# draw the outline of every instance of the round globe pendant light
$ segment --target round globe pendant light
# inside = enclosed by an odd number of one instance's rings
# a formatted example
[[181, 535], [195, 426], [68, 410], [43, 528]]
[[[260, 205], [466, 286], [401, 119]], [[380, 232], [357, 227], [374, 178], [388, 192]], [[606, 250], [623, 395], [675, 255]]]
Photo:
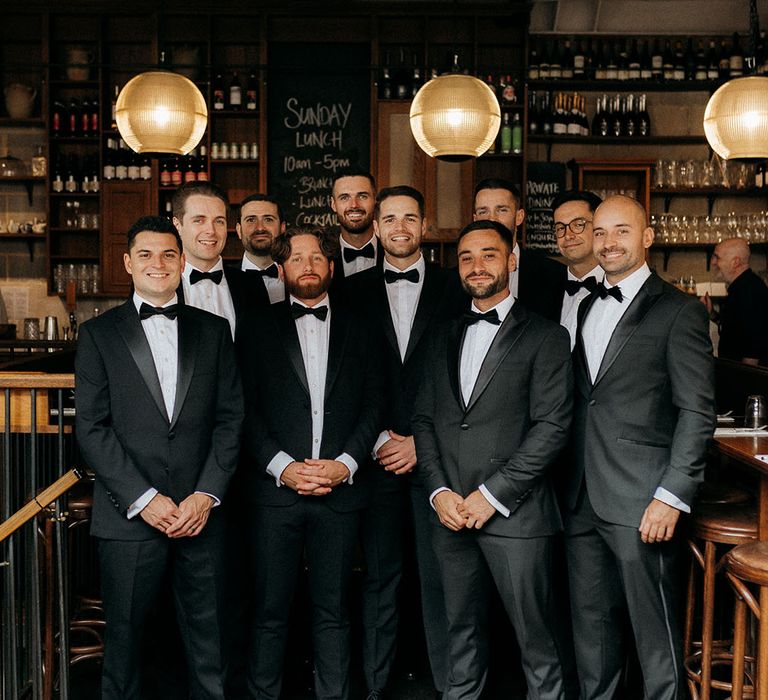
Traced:
[[496, 96], [486, 83], [474, 77], [458, 73], [450, 73], [430, 80], [420, 88], [413, 100], [410, 111], [411, 130], [418, 145], [430, 156], [446, 161], [461, 161], [484, 154], [497, 137], [501, 121], [501, 110]]
[[138, 153], [165, 153], [186, 155], [200, 142], [207, 126], [208, 112], [203, 96], [195, 84], [184, 76], [168, 71], [159, 70], [142, 73], [131, 79], [120, 92], [116, 104], [116, 119], [118, 130], [128, 146]]
[[707, 140], [714, 151], [723, 159], [768, 159], [768, 77], [758, 76], [750, 76], [731, 80], [720, 87], [711, 97], [706, 108], [704, 118], [704, 129]]

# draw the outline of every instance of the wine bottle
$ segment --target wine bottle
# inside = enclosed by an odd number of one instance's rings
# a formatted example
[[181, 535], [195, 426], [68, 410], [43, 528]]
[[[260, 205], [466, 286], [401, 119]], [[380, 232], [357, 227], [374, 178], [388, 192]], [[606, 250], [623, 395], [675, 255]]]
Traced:
[[628, 80], [639, 80], [641, 77], [641, 63], [640, 56], [638, 49], [637, 39], [632, 39], [631, 48], [628, 57]]
[[104, 154], [104, 158], [102, 174], [105, 181], [109, 181], [115, 179], [116, 175], [114, 140], [108, 137], [107, 142], [107, 147]]
[[145, 155], [141, 157], [140, 168], [140, 178], [143, 180], [150, 180], [152, 176], [152, 170], [151, 161], [149, 157]]
[[574, 93], [572, 96], [568, 96], [570, 103], [570, 112], [566, 124], [566, 133], [570, 135], [575, 135], [577, 136], [581, 134], [581, 129], [580, 116], [578, 112], [579, 103], [578, 100], [578, 94]]
[[57, 156], [55, 160], [52, 174], [51, 187], [53, 192], [61, 193], [64, 189], [64, 180], [62, 172], [61, 156]]
[[539, 80], [539, 65], [538, 42], [532, 42], [529, 56], [528, 75], [528, 80]]
[[577, 42], [574, 42], [574, 50], [572, 59], [573, 71], [573, 78], [577, 80], [583, 80], [586, 76], [586, 57], [583, 38]]
[[612, 118], [610, 126], [610, 135], [613, 136], [618, 137], [622, 135], [624, 128], [624, 113], [626, 110], [626, 104], [622, 101], [620, 96], [616, 95], [614, 99], [612, 114]]
[[664, 57], [660, 47], [660, 41], [658, 37], [654, 39], [653, 50], [651, 56], [651, 77], [655, 80], [660, 80], [663, 78], [664, 68]]
[[67, 164], [67, 169], [66, 176], [64, 180], [64, 190], [69, 193], [77, 192], [78, 188], [78, 179], [76, 175], [77, 168], [76, 157], [73, 155], [69, 157]]
[[710, 39], [709, 44], [709, 50], [707, 56], [707, 80], [717, 80], [719, 76], [719, 57], [714, 39]]
[[618, 71], [618, 57], [615, 48], [608, 44], [608, 54], [606, 59], [605, 78], [607, 80], [617, 80], [619, 76]]
[[221, 73], [217, 73], [214, 79], [213, 86], [213, 109], [217, 111], [224, 110], [225, 103], [224, 100], [224, 87], [223, 78]]
[[411, 92], [411, 97], [415, 97], [423, 82], [422, 77], [421, 69], [419, 62], [418, 54], [413, 51], [412, 58]]
[[72, 136], [77, 136], [80, 123], [80, 109], [78, 101], [73, 98], [69, 102], [68, 117], [68, 122], [67, 135]]
[[515, 85], [511, 75], [507, 74], [501, 94], [501, 102], [503, 105], [510, 106], [517, 103], [517, 93], [515, 89]]
[[553, 119], [553, 135], [565, 135], [567, 132], [567, 125], [565, 109], [565, 95], [561, 93], [557, 93], [555, 100], [555, 111]]
[[720, 52], [718, 66], [718, 79], [728, 79], [730, 75], [730, 53], [726, 45], [725, 39], [721, 39]]
[[208, 181], [209, 179], [208, 175], [207, 154], [207, 149], [205, 145], [201, 145], [198, 161], [198, 166], [196, 176], [197, 181]]
[[561, 58], [561, 67], [562, 65], [561, 73], [562, 79], [569, 80], [574, 78], [574, 66], [571, 40], [567, 38], [564, 42], [564, 46]]
[[99, 127], [99, 103], [97, 95], [91, 102], [90, 123], [90, 132], [94, 135], [98, 135]]
[[539, 63], [539, 79], [546, 80], [550, 78], [550, 61], [547, 42], [542, 40], [542, 48]]
[[637, 125], [637, 135], [643, 137], [647, 137], [651, 135], [651, 123], [649, 114], [646, 107], [646, 95], [642, 94], [639, 98], [638, 106]]
[[594, 76], [595, 80], [606, 80], [606, 55], [605, 42], [596, 40], [596, 46], [594, 64]]
[[633, 137], [637, 135], [636, 124], [636, 117], [634, 99], [634, 95], [630, 94], [626, 98], [626, 110], [623, 112], [624, 116], [623, 125], [623, 135], [629, 137]]
[[706, 81], [708, 76], [708, 65], [707, 58], [702, 40], [699, 39], [696, 55], [696, 66], [694, 76], [694, 80], [701, 81]]
[[629, 79], [629, 62], [628, 53], [625, 42], [617, 41], [616, 44], [616, 52], [618, 56], [617, 61], [617, 78], [622, 81], [625, 81]]
[[528, 126], [529, 134], [536, 135], [540, 133], [541, 129], [539, 122], [539, 115], [537, 101], [538, 99], [536, 91], [530, 91], [528, 101]]
[[90, 103], [87, 99], [83, 99], [80, 108], [80, 113], [78, 119], [78, 133], [83, 136], [88, 136], [90, 133], [90, 109], [91, 111]]
[[663, 81], [670, 81], [674, 79], [674, 55], [671, 48], [671, 44], [669, 40], [666, 40], [663, 56], [662, 77]]
[[128, 165], [127, 170], [127, 175], [129, 180], [136, 180], [140, 179], [140, 165], [137, 154], [132, 151], [126, 151]]
[[174, 186], [178, 186], [182, 184], [183, 178], [180, 160], [177, 156], [173, 161], [171, 167], [171, 184]]
[[685, 57], [685, 80], [692, 81], [696, 79], [698, 57], [694, 50], [693, 43], [693, 38], [689, 37], [686, 44]]
[[397, 70], [395, 76], [395, 92], [397, 99], [407, 99], [410, 94], [408, 75], [407, 68], [405, 62], [405, 55], [403, 47], [399, 48], [399, 61]]
[[740, 40], [738, 32], [734, 32], [729, 57], [729, 78], [735, 78], [743, 76], [744, 58], [743, 51], [741, 47]]
[[234, 70], [229, 89], [229, 108], [233, 110], [240, 110], [242, 107], [242, 88], [239, 77], [238, 72]]
[[381, 84], [380, 82], [379, 97], [382, 99], [392, 99], [393, 95], [393, 89], [390, 64], [391, 59], [389, 50], [384, 53], [384, 63], [382, 67]]
[[501, 148], [501, 154], [510, 154], [512, 147], [512, 128], [509, 122], [509, 112], [504, 112], [503, 123], [500, 134]]
[[511, 134], [511, 140], [512, 152], [515, 154], [522, 154], [522, 144], [523, 140], [522, 131], [522, 125], [519, 112], [515, 112], [513, 118]]
[[60, 136], [62, 133], [65, 121], [66, 106], [58, 100], [53, 103], [51, 126], [53, 136]]
[[125, 180], [128, 176], [127, 147], [123, 139], [118, 139], [118, 147], [115, 156], [115, 178], [119, 180]]
[[547, 136], [552, 135], [554, 124], [554, 117], [552, 109], [551, 97], [549, 92], [543, 92], [541, 100], [541, 105], [539, 110], [541, 130], [543, 135]]
[[651, 80], [653, 77], [652, 58], [650, 53], [648, 40], [644, 40], [640, 58], [640, 80]]
[[246, 111], [256, 111], [258, 108], [258, 97], [259, 87], [258, 80], [254, 72], [251, 72], [247, 81], [246, 94]]
[[114, 95], [111, 102], [111, 124], [110, 128], [113, 130], [117, 130], [116, 113], [116, 104], [119, 94], [120, 89], [117, 83], [114, 87]]
[[161, 162], [159, 175], [160, 181], [160, 186], [171, 186], [171, 175], [169, 167], [169, 163], [167, 159]]
[[673, 80], [680, 81], [685, 80], [685, 53], [684, 53], [682, 41], [676, 40], [675, 46], [673, 76]]
[[603, 102], [603, 95], [602, 97], [598, 95], [596, 101], [595, 113], [592, 122], [591, 132], [593, 136], [597, 136], [602, 135], [600, 127], [604, 117], [602, 106]]
[[191, 155], [187, 156], [183, 174], [184, 183], [193, 182], [196, 180], [196, 175], [197, 169], [196, 167], [195, 158]]

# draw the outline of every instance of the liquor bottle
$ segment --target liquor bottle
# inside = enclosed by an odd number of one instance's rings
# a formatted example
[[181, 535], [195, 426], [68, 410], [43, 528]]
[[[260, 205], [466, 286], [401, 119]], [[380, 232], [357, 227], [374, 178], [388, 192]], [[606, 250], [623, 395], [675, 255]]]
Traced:
[[671, 44], [669, 40], [666, 40], [663, 56], [662, 77], [663, 81], [670, 81], [674, 79], [674, 55], [671, 48]]
[[629, 79], [629, 60], [627, 48], [625, 43], [617, 41], [616, 43], [617, 65], [617, 78], [620, 80], [625, 81]]
[[412, 58], [411, 94], [411, 97], [415, 97], [423, 82], [421, 68], [419, 64], [419, 58], [417, 53], [413, 51]]
[[214, 79], [213, 86], [213, 109], [217, 111], [224, 110], [224, 87], [223, 78], [221, 73], [217, 73]]
[[578, 112], [579, 108], [578, 94], [574, 92], [573, 96], [569, 96], [570, 102], [570, 112], [566, 124], [566, 133], [569, 135], [575, 135], [577, 136], [581, 134], [581, 129], [580, 116]]
[[590, 38], [587, 43], [587, 48], [584, 57], [584, 78], [588, 80], [595, 80], [596, 78], [595, 74], [596, 68], [596, 59], [594, 49], [593, 51], [592, 39]]
[[65, 121], [65, 115], [66, 109], [63, 103], [59, 101], [54, 101], [53, 106], [51, 125], [53, 137], [60, 136], [64, 127]]
[[82, 99], [78, 123], [78, 131], [83, 136], [88, 136], [90, 133], [90, 102], [86, 99]]
[[64, 189], [64, 180], [62, 172], [61, 159], [59, 155], [54, 162], [51, 183], [52, 192], [62, 193]]
[[393, 89], [390, 65], [390, 52], [386, 50], [384, 57], [384, 63], [382, 67], [382, 74], [379, 95], [380, 99], [392, 99], [393, 95]]
[[119, 94], [120, 89], [117, 83], [114, 87], [114, 95], [111, 102], [111, 122], [110, 126], [111, 130], [117, 130], [116, 113], [116, 104]]
[[69, 120], [67, 132], [67, 136], [77, 136], [80, 123], [80, 110], [79, 103], [74, 98], [70, 100], [68, 112], [68, 120]]
[[509, 122], [509, 112], [505, 112], [503, 118], [503, 124], [500, 132], [501, 150], [501, 154], [510, 154], [512, 147], [512, 128]]
[[137, 154], [135, 152], [126, 150], [127, 162], [127, 176], [129, 180], [136, 180], [140, 179], [141, 173], [141, 169]]
[[696, 79], [697, 65], [697, 61], [698, 57], [694, 50], [692, 37], [689, 37], [686, 43], [685, 56], [685, 80], [692, 81]]
[[92, 135], [98, 135], [99, 127], [99, 103], [97, 95], [91, 102], [90, 123], [90, 131]]
[[693, 79], [699, 81], [706, 81], [708, 74], [708, 65], [707, 58], [702, 39], [699, 39], [696, 55], [696, 64]]
[[572, 61], [573, 67], [573, 78], [577, 80], [583, 80], [586, 76], [586, 58], [584, 44], [584, 39], [574, 43], [574, 49]]
[[555, 41], [553, 47], [551, 54], [550, 62], [549, 77], [554, 80], [558, 80], [562, 79], [562, 56], [560, 51], [559, 42]]
[[100, 190], [100, 182], [98, 162], [98, 157], [94, 156], [92, 159], [90, 168], [91, 174], [91, 193], [98, 193]]
[[115, 166], [115, 178], [119, 180], [124, 180], [128, 178], [128, 149], [123, 139], [119, 139], [116, 155]]
[[550, 78], [550, 55], [548, 49], [548, 42], [544, 41], [542, 43], [542, 49], [539, 61], [539, 79], [546, 80]]
[[538, 42], [532, 42], [529, 56], [528, 75], [528, 80], [539, 80], [539, 63]]
[[172, 201], [168, 199], [165, 204], [165, 216], [171, 221], [173, 220]]
[[680, 81], [685, 80], [686, 75], [685, 62], [685, 53], [684, 53], [682, 41], [676, 40], [675, 46], [673, 76], [673, 80]]
[[643, 46], [640, 58], [640, 80], [651, 80], [653, 76], [652, 58], [649, 49], [649, 44], [648, 40], [643, 40]]
[[251, 72], [247, 81], [246, 94], [246, 111], [256, 111], [258, 108], [258, 99], [259, 85], [255, 73]]
[[571, 40], [566, 39], [564, 43], [564, 48], [561, 57], [561, 73], [562, 79], [571, 80], [574, 76], [574, 69], [573, 56], [571, 47], [572, 45]]
[[78, 180], [77, 173], [78, 167], [75, 155], [69, 157], [67, 167], [66, 176], [64, 182], [64, 190], [69, 193], [73, 193], [78, 191]]
[[538, 135], [541, 131], [541, 126], [539, 122], [540, 117], [539, 115], [537, 103], [537, 91], [530, 91], [528, 101], [528, 126], [529, 134], [534, 135]]
[[609, 43], [608, 50], [608, 55], [606, 59], [605, 70], [605, 80], [616, 80], [619, 78], [618, 69], [618, 59], [616, 47], [612, 47]]
[[640, 55], [638, 51], [637, 39], [632, 39], [631, 48], [628, 57], [628, 76], [629, 80], [639, 80], [641, 77], [641, 64]]
[[178, 186], [182, 184], [183, 178], [181, 167], [180, 158], [176, 157], [173, 161], [171, 167], [171, 184], [174, 186]]
[[512, 152], [515, 154], [522, 154], [522, 148], [523, 137], [522, 132], [522, 125], [519, 112], [515, 112], [513, 116], [512, 131], [511, 137], [512, 145]]
[[646, 94], [641, 94], [638, 103], [637, 126], [637, 135], [641, 137], [647, 137], [651, 135], [651, 123], [649, 114], [646, 108]]
[[635, 112], [634, 95], [630, 94], [626, 97], [626, 111], [624, 112], [625, 116], [623, 123], [623, 135], [630, 137], [633, 137], [637, 135], [637, 116]]
[[[395, 74], [395, 94], [397, 99], [406, 99], [409, 97], [410, 93], [408, 73], [405, 63], [405, 59], [404, 48], [399, 48], [399, 61], [397, 70]], [[458, 62], [458, 56], [455, 61]]]
[[239, 77], [238, 72], [234, 70], [229, 89], [229, 108], [232, 110], [240, 110], [242, 107], [242, 88]]
[[38, 146], [36, 155], [31, 158], [31, 173], [33, 177], [45, 177], [47, 173], [47, 159], [43, 151], [43, 145]]
[[501, 95], [501, 104], [508, 106], [513, 105], [517, 103], [517, 94], [514, 82], [511, 75], [507, 75]]
[[729, 77], [734, 78], [743, 76], [744, 60], [743, 50], [741, 49], [739, 34], [734, 31], [729, 58]]
[[709, 50], [707, 56], [707, 80], [717, 80], [719, 76], [719, 57], [714, 39], [710, 39], [709, 44]]
[[718, 79], [728, 79], [730, 75], [730, 53], [726, 45], [725, 39], [721, 39], [719, 60], [718, 67]]
[[498, 83], [496, 84], [493, 83], [493, 77], [489, 75], [488, 77], [491, 79], [491, 84], [489, 84], [490, 89], [494, 92], [500, 104], [501, 104], [503, 94], [506, 87], [506, 80], [504, 75], [500, 74], [498, 78]]
[[610, 136], [618, 137], [622, 135], [624, 130], [624, 114], [626, 110], [626, 103], [622, 101], [620, 96], [616, 95], [614, 99], [610, 127]]
[[114, 147], [114, 143], [113, 139], [109, 138], [107, 140], [107, 146], [104, 154], [102, 175], [105, 181], [110, 181], [116, 178], [116, 171]]
[[190, 155], [187, 156], [183, 174], [184, 183], [193, 182], [196, 180], [197, 169], [194, 156]]
[[198, 161], [198, 166], [196, 174], [196, 179], [199, 181], [208, 181], [209, 179], [208, 175], [207, 156], [207, 149], [205, 145], [201, 145]]
[[161, 162], [159, 175], [160, 181], [160, 186], [171, 186], [171, 175], [169, 167], [169, 163], [167, 159]]
[[653, 50], [651, 54], [651, 67], [652, 79], [656, 80], [660, 80], [663, 78], [664, 68], [664, 56], [661, 50], [659, 37], [654, 39]]
[[152, 176], [152, 172], [151, 161], [148, 156], [142, 156], [140, 164], [140, 179], [145, 180], [150, 180]]

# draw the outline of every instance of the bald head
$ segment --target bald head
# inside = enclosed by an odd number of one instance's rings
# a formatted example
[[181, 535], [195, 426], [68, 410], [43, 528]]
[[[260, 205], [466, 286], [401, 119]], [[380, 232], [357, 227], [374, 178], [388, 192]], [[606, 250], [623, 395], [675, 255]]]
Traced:
[[730, 284], [742, 273], [749, 268], [750, 254], [748, 243], [743, 238], [731, 238], [723, 241], [716, 246], [711, 261], [711, 266], [715, 276]]
[[646, 249], [653, 243], [653, 230], [648, 226], [645, 209], [634, 199], [621, 195], [615, 195], [605, 200], [595, 211], [593, 222], [593, 251], [609, 282], [614, 285], [641, 267], [645, 262]]

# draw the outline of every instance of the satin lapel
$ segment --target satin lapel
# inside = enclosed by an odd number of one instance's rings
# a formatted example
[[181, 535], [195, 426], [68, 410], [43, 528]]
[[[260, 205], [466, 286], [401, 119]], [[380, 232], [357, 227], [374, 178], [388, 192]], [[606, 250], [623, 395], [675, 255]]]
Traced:
[[516, 303], [502, 324], [493, 341], [483, 361], [466, 410], [469, 411], [477, 401], [487, 387], [501, 363], [522, 334], [528, 323], [528, 315], [523, 306]]
[[337, 304], [337, 307], [331, 311], [330, 320], [330, 330], [325, 389], [325, 397], [330, 396], [334, 384], [338, 376], [341, 365], [343, 360], [350, 327], [350, 318], [341, 306]]
[[275, 318], [280, 336], [287, 355], [294, 371], [305, 392], [309, 395], [309, 388], [302, 354], [295, 323], [290, 314], [290, 307], [287, 300], [273, 306], [275, 313]]
[[198, 327], [194, 320], [188, 316], [184, 307], [180, 307], [177, 319], [178, 359], [177, 378], [173, 417], [171, 421], [171, 427], [175, 424], [188, 393], [194, 371], [195, 363], [197, 355], [199, 334]]
[[584, 321], [589, 310], [597, 297], [593, 294], [585, 298], [579, 305], [577, 312], [577, 332], [576, 341], [574, 349], [574, 356], [576, 360], [574, 363], [575, 380], [582, 383], [586, 387], [592, 387], [583, 339], [582, 333]]
[[461, 351], [466, 327], [464, 323], [460, 321], [456, 321], [449, 328], [447, 344], [447, 359], [448, 365], [447, 370], [452, 390], [457, 401], [464, 411], [466, 408], [461, 391], [460, 382], [460, 363]]
[[168, 421], [166, 409], [159, 380], [150, 347], [145, 334], [141, 326], [141, 322], [131, 298], [122, 307], [116, 326], [127, 346], [150, 394], [155, 402], [161, 414]]
[[431, 268], [426, 265], [424, 280], [419, 298], [403, 363], [408, 362], [426, 329], [429, 325], [437, 309], [442, 286]]
[[393, 323], [385, 282], [382, 275], [376, 280], [376, 304], [378, 312], [381, 317], [383, 331], [386, 338], [395, 354], [399, 357], [400, 352], [395, 329]]
[[636, 296], [632, 301], [629, 308], [619, 321], [612, 335], [604, 355], [594, 384], [597, 385], [605, 375], [615, 361], [627, 342], [648, 312], [655, 304], [658, 299], [661, 288], [657, 279], [652, 275], [641, 288]]

